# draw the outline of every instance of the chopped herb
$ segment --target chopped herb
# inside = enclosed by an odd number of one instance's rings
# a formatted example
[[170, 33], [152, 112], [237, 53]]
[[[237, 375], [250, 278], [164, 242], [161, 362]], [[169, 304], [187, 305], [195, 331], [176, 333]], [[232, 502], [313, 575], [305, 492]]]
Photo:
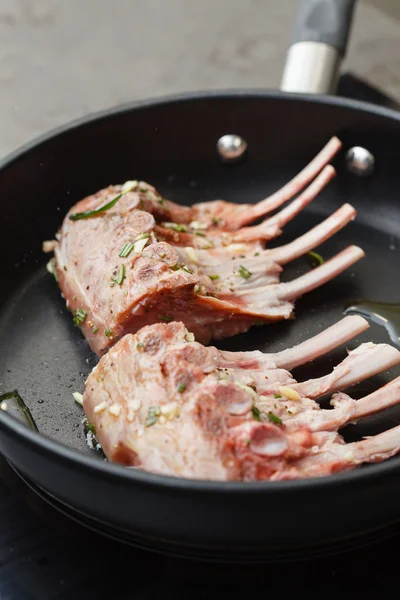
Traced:
[[283, 397], [279, 394], [274, 394], [274, 398], [278, 399]]
[[127, 242], [123, 247], [120, 253], [119, 252], [119, 256], [124, 258], [129, 256], [134, 247], [134, 244], [130, 242]]
[[95, 326], [93, 328], [93, 334], [96, 334], [98, 332], [98, 328], [99, 327]]
[[256, 257], [260, 255], [260, 254], [261, 253], [257, 252], [253, 255]]
[[324, 260], [321, 255], [315, 252], [311, 251], [306, 254], [306, 258], [311, 266], [314, 268], [324, 263]]
[[142, 192], [146, 192], [148, 191], [147, 188], [148, 187], [139, 187], [139, 191]]
[[123, 263], [120, 268], [116, 277], [114, 278], [113, 276], [111, 279], [110, 286], [113, 287], [115, 283], [116, 283], [121, 286], [125, 278], [125, 266]]
[[239, 273], [243, 278], [247, 280], [252, 274], [251, 272], [242, 265], [240, 265], [239, 269]]
[[140, 349], [144, 347], [144, 344], [140, 342], [138, 342], [136, 346], [137, 349]]
[[216, 225], [220, 223], [221, 219], [217, 217], [213, 217], [212, 219], [212, 223]]
[[166, 322], [171, 322], [173, 320], [172, 317], [171, 317], [167, 315], [161, 315], [160, 314], [159, 319]]
[[160, 196], [157, 198], [157, 202], [161, 205], [165, 204], [164, 203], [164, 198]]
[[126, 265], [122, 264], [116, 279], [116, 282], [120, 285], [121, 285], [125, 277], [125, 266]]
[[169, 223], [164, 222], [163, 225], [165, 228], [173, 230], [179, 232], [187, 232], [187, 226], [183, 224], [177, 223]]
[[153, 425], [157, 422], [157, 420], [161, 413], [159, 406], [155, 405], [156, 406], [151, 406], [148, 411], [148, 415], [145, 422], [145, 427], [149, 427]]
[[112, 332], [111, 329], [107, 328], [106, 328], [104, 333], [106, 333], [104, 334], [108, 337], [112, 336]]
[[215, 280], [219, 279], [220, 276], [216, 274], [210, 274], [209, 276], [211, 280]]
[[259, 409], [254, 405], [253, 404], [252, 412], [253, 416], [256, 421], [261, 421], [261, 413]]
[[181, 267], [181, 269], [190, 274], [192, 274], [192, 273], [185, 265]]
[[58, 277], [56, 269], [55, 260], [55, 258], [54, 257], [50, 259], [46, 266], [48, 272], [53, 275], [57, 283], [58, 281]]
[[77, 308], [79, 309], [75, 309], [74, 314], [74, 320], [73, 318], [74, 323], [78, 326], [84, 322], [87, 316], [87, 312], [86, 310], [82, 308]]
[[93, 210], [84, 211], [80, 213], [74, 213], [69, 216], [70, 219], [74, 221], [89, 218], [100, 214], [112, 208], [123, 195], [130, 191], [137, 186], [137, 181], [133, 181], [127, 182], [122, 186], [122, 191], [113, 199], [109, 202], [102, 206], [97, 209]]
[[143, 240], [144, 239], [148, 239], [150, 236], [150, 234], [146, 232], [141, 232], [135, 239], [135, 241]]
[[178, 393], [183, 393], [185, 391], [186, 387], [187, 386], [183, 383], [181, 383], [179, 384], [177, 389]]
[[282, 424], [282, 420], [276, 415], [272, 412], [270, 411], [269, 410], [268, 415], [269, 420], [277, 424]]
[[206, 233], [205, 235], [204, 233], [199, 231], [195, 231], [195, 235], [202, 237], [206, 237]]
[[94, 424], [90, 423], [86, 423], [88, 424], [86, 426], [89, 431], [94, 435], [96, 434], [96, 432]]

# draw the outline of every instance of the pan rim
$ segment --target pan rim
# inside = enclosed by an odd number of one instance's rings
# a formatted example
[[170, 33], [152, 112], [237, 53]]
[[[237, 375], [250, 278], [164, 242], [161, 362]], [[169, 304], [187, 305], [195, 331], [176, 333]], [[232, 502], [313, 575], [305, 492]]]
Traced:
[[24, 143], [0, 159], [0, 172], [14, 161], [57, 136], [62, 135], [89, 124], [117, 116], [124, 113], [163, 105], [187, 103], [200, 100], [221, 99], [260, 99], [281, 100], [289, 103], [293, 101], [304, 104], [313, 103], [360, 111], [400, 122], [400, 111], [361, 100], [322, 94], [318, 95], [293, 92], [283, 92], [275, 90], [271, 90], [236, 88], [225, 88], [227, 89], [193, 91], [139, 99], [108, 107], [68, 121], [63, 124], [52, 128]]
[[[43, 434], [29, 429], [23, 424], [4, 411], [0, 411], [0, 429], [5, 428], [9, 434], [17, 436], [23, 444], [30, 446], [33, 452], [39, 452], [52, 455], [55, 460], [87, 470], [112, 480], [132, 483], [174, 491], [196, 492], [224, 494], [253, 494], [286, 493], [286, 491], [317, 491], [352, 485], [358, 482], [375, 482], [391, 474], [398, 472], [400, 463], [395, 457], [386, 462], [368, 465], [366, 469], [352, 470], [348, 472], [336, 473], [329, 476], [280, 481], [243, 482], [188, 479], [138, 470], [106, 461], [99, 461]], [[55, 127], [23, 144], [0, 160], [0, 173], [15, 161], [56, 137], [69, 133], [84, 126], [130, 112], [171, 104], [180, 104], [213, 99], [219, 100], [252, 99], [279, 100], [285, 102], [314, 103], [366, 113], [400, 122], [400, 112], [364, 101], [333, 96], [285, 92], [274, 90], [230, 88], [219, 90], [194, 91], [136, 100], [97, 111]]]
[[52, 455], [58, 461], [63, 462], [70, 467], [75, 466], [108, 479], [128, 483], [134, 483], [144, 486], [172, 491], [197, 492], [236, 495], [241, 496], [248, 493], [259, 494], [295, 492], [321, 491], [330, 488], [332, 492], [339, 487], [347, 486], [365, 482], [369, 484], [377, 483], [388, 475], [399, 472], [400, 458], [395, 456], [390, 461], [374, 464], [370, 464], [364, 469], [356, 469], [345, 472], [334, 473], [328, 476], [278, 481], [258, 481], [252, 482], [193, 479], [155, 473], [128, 467], [111, 462], [98, 460], [32, 429], [4, 411], [0, 411], [0, 430], [4, 427], [35, 452]]

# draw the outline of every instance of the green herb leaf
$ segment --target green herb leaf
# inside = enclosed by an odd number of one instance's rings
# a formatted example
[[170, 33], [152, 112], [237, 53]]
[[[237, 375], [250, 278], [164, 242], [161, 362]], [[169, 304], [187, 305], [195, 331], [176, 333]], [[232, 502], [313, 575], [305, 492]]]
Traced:
[[220, 276], [216, 274], [210, 274], [209, 276], [211, 280], [215, 280], [219, 279]]
[[214, 217], [212, 219], [212, 223], [216, 225], [220, 223], [221, 219], [222, 218]]
[[148, 239], [150, 236], [150, 234], [146, 232], [141, 232], [135, 239], [135, 241], [139, 241], [144, 239]]
[[93, 334], [96, 334], [97, 333], [99, 328], [97, 326], [93, 326]]
[[183, 393], [185, 391], [186, 387], [187, 386], [183, 383], [181, 383], [179, 384], [177, 389], [178, 393]]
[[167, 315], [161, 315], [160, 314], [159, 319], [166, 322], [171, 322], [173, 320], [172, 317], [171, 317]]
[[82, 324], [85, 320], [87, 316], [87, 312], [85, 309], [81, 308], [77, 308], [74, 312], [74, 320], [73, 318], [74, 323], [78, 326]]
[[112, 288], [115, 284], [122, 285], [123, 282], [125, 278], [125, 266], [123, 263], [120, 268], [116, 277], [111, 277], [110, 285]]
[[274, 398], [279, 399], [277, 398], [281, 398], [283, 397], [279, 394], [274, 394]]
[[240, 265], [239, 269], [239, 273], [243, 278], [247, 280], [252, 274], [249, 270], [242, 265]]
[[195, 235], [202, 237], [206, 237], [206, 234], [203, 234], [205, 233], [198, 231], [193, 232], [195, 233]]
[[277, 424], [282, 424], [282, 420], [276, 415], [272, 412], [270, 411], [269, 410], [268, 415], [269, 420]]
[[89, 423], [88, 422], [86, 426], [88, 430], [92, 432], [93, 435], [97, 434], [96, 433], [95, 426], [93, 425], [95, 424]]
[[252, 412], [253, 416], [256, 421], [261, 421], [261, 413], [259, 409], [254, 405], [253, 404]]
[[125, 266], [126, 265], [122, 264], [119, 271], [116, 280], [116, 284], [117, 282], [120, 286], [125, 278]]
[[74, 213], [69, 216], [70, 220], [77, 221], [75, 220], [86, 219], [98, 215], [108, 210], [113, 207], [122, 196], [133, 189], [137, 185], [137, 181], [133, 181], [128, 183], [131, 185], [125, 187], [126, 184], [122, 187], [122, 191], [113, 199], [109, 202], [102, 206], [97, 209], [93, 210], [84, 211], [80, 213]]
[[311, 251], [306, 254], [306, 258], [311, 266], [314, 268], [324, 263], [324, 260], [321, 255], [315, 252]]
[[138, 342], [136, 346], [137, 349], [140, 349], [144, 347], [144, 344], [140, 342]]
[[106, 333], [104, 334], [108, 337], [112, 336], [112, 332], [111, 329], [107, 328], [106, 328], [104, 333]]
[[127, 242], [123, 247], [120, 253], [119, 252], [119, 256], [125, 258], [129, 256], [134, 247], [134, 244], [130, 242]]
[[151, 406], [148, 411], [148, 415], [145, 421], [145, 427], [149, 427], [155, 424], [157, 421], [161, 413], [160, 408], [159, 406], [155, 405], [156, 406]]
[[106, 204], [95, 210], [84, 211], [80, 213], [74, 213], [69, 216], [70, 220], [76, 221], [77, 220], [86, 219], [95, 216], [104, 212], [108, 210], [113, 207], [122, 196], [124, 194], [120, 193], [112, 200]]
[[165, 222], [161, 224], [166, 228], [179, 232], [187, 232], [187, 226], [183, 224], [177, 223]]

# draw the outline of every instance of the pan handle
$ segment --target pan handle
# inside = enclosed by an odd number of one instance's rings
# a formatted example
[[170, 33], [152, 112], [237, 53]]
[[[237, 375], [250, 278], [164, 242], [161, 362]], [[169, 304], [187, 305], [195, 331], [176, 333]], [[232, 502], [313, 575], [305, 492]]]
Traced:
[[350, 31], [355, 4], [356, 0], [300, 0], [298, 13], [293, 32], [291, 44], [288, 51], [280, 88], [282, 91], [293, 92], [323, 94], [335, 94], [340, 65], [345, 55]]

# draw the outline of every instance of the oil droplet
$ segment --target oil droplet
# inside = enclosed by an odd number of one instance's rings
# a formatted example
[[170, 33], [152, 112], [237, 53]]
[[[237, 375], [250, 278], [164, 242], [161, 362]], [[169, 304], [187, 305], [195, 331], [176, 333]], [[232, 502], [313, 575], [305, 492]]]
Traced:
[[400, 347], [400, 304], [369, 301], [362, 300], [349, 303], [344, 312], [346, 314], [359, 314], [367, 319], [369, 319], [375, 323], [384, 327], [387, 331], [393, 343]]
[[14, 390], [14, 391], [3, 394], [0, 397], [0, 404], [5, 403], [7, 412], [19, 420], [25, 422], [29, 427], [33, 429], [38, 430], [38, 428], [29, 409], [17, 391], [18, 390]]

